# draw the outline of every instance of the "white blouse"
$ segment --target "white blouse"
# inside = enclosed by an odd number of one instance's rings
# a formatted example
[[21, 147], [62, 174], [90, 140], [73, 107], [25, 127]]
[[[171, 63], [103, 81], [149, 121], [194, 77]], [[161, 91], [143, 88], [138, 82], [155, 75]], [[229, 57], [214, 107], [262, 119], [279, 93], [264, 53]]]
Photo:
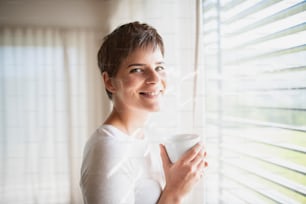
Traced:
[[[147, 139], [136, 139], [127, 135], [118, 129], [110, 125], [101, 125], [89, 139], [85, 147], [83, 161], [81, 171], [81, 177], [80, 184], [85, 204], [152, 204], [157, 202], [161, 193], [161, 182], [162, 174], [154, 168], [154, 164], [152, 155], [153, 146], [148, 144]], [[160, 155], [155, 153], [155, 157]]]

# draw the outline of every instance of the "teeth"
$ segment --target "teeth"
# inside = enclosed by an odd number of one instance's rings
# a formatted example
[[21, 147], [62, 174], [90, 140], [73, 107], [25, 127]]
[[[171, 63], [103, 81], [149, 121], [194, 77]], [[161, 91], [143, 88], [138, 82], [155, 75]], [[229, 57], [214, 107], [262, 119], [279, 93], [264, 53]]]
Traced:
[[157, 92], [150, 92], [146, 94], [153, 96], [154, 96], [158, 94]]
[[159, 92], [143, 92], [143, 94], [151, 96], [155, 96], [159, 94]]

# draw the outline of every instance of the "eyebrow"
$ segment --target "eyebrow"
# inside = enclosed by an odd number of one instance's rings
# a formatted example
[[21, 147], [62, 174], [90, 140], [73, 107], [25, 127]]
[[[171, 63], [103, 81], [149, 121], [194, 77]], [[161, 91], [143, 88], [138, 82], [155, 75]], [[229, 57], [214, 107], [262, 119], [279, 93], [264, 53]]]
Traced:
[[[139, 63], [135, 63], [134, 64], [130, 64], [129, 63], [128, 68], [130, 67], [139, 66], [145, 66], [146, 64]], [[159, 62], [155, 63], [158, 65], [165, 64], [163, 61], [161, 61]]]

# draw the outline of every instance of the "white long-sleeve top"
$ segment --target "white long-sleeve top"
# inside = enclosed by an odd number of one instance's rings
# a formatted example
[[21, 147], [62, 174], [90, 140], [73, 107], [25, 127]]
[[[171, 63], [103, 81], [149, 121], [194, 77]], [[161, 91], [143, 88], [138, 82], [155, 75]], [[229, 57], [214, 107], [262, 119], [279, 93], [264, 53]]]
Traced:
[[152, 157], [152, 149], [146, 139], [137, 139], [127, 135], [118, 129], [110, 125], [101, 125], [89, 139], [85, 147], [81, 172], [81, 177], [80, 184], [85, 204], [152, 204], [157, 202], [161, 193], [161, 183], [160, 185], [161, 172], [156, 171]]

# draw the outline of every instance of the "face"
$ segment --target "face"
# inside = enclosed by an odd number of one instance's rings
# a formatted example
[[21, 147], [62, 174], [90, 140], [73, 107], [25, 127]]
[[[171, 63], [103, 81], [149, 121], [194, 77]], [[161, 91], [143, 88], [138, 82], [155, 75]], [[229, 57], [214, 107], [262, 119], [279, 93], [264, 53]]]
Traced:
[[149, 48], [141, 48], [137, 49], [128, 56], [121, 64], [118, 72], [116, 76], [111, 79], [113, 88], [112, 92], [114, 105], [123, 110], [129, 109], [135, 111], [137, 110], [142, 111], [147, 111], [152, 112], [160, 110], [160, 100], [165, 91], [166, 85], [166, 75], [164, 65], [163, 57], [159, 48], [153, 50], [150, 46]]

